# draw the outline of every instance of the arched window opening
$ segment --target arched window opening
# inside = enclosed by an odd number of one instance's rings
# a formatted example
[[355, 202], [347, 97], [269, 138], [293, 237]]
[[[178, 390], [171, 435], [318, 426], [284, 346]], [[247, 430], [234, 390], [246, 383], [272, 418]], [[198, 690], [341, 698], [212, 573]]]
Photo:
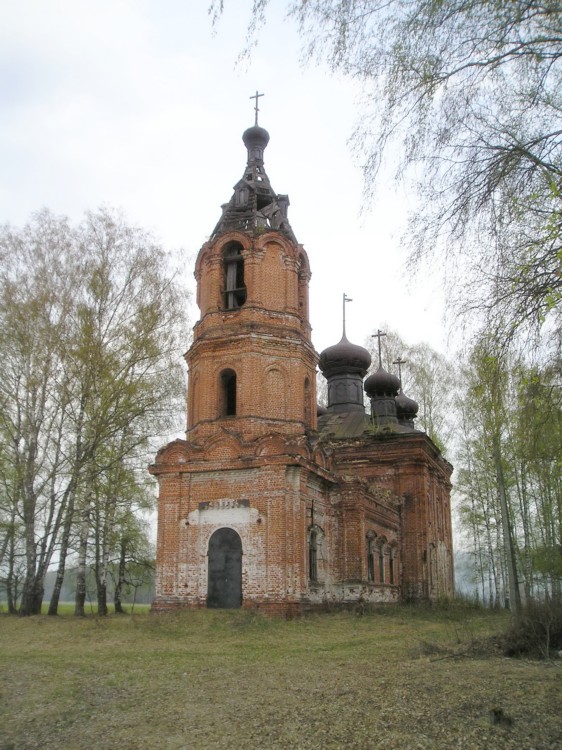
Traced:
[[383, 542], [381, 542], [378, 549], [379, 577], [380, 583], [385, 583], [385, 576], [384, 553], [384, 546]]
[[392, 586], [396, 583], [395, 578], [395, 551], [393, 547], [389, 547], [389, 581]]
[[220, 410], [220, 416], [235, 416], [237, 411], [237, 380], [236, 373], [232, 370], [229, 369], [222, 372], [220, 376], [221, 401]]
[[318, 545], [318, 535], [317, 531], [313, 529], [310, 533], [309, 540], [309, 577], [310, 581], [318, 581], [318, 561], [317, 557]]
[[368, 579], [370, 582], [374, 582], [375, 578], [375, 541], [374, 536], [372, 533], [367, 536], [367, 557]]
[[239, 242], [233, 241], [226, 245], [223, 252], [224, 264], [224, 303], [226, 309], [235, 309], [240, 307], [246, 302], [246, 287], [244, 281], [244, 260], [242, 254], [243, 247]]

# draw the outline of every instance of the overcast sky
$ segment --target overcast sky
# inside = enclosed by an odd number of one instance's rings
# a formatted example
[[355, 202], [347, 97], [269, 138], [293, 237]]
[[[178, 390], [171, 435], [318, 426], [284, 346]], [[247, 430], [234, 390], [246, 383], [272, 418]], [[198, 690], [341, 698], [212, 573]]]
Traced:
[[190, 288], [194, 288], [192, 268], [197, 251], [210, 234], [245, 167], [246, 153], [240, 135], [253, 121], [253, 102], [249, 98], [257, 89], [266, 95], [260, 99], [260, 123], [272, 137], [265, 153], [265, 167], [275, 191], [290, 194], [290, 223], [312, 262], [311, 317], [314, 344], [318, 351], [340, 341], [343, 292], [355, 301], [347, 307], [347, 338], [360, 345], [378, 328], [388, 324], [410, 343], [425, 341], [446, 352], [439, 274], [427, 275], [408, 286], [400, 238], [413, 197], [390, 180], [380, 185], [372, 211], [361, 217], [361, 165], [354, 162], [348, 142], [358, 114], [353, 84], [317, 67], [301, 67], [296, 29], [278, 14], [260, 35], [260, 43], [247, 66], [235, 66], [244, 42], [249, 2], [231, 0], [214, 34], [207, 11], [207, 0], [5, 0], [0, 5], [0, 222], [21, 225], [43, 205], [78, 222], [84, 211], [104, 204], [122, 208], [130, 221], [151, 229], [166, 247], [185, 258]]

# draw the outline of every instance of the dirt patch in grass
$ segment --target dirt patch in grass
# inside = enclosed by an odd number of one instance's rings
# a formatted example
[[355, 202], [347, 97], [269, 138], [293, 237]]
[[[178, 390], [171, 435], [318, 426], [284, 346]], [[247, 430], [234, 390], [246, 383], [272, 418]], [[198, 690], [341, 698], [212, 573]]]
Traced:
[[559, 750], [562, 746], [562, 662], [538, 662], [508, 659], [480, 646], [505, 625], [505, 615], [496, 613], [392, 608], [371, 614], [333, 613], [293, 621], [269, 620], [243, 612], [200, 611], [166, 615], [117, 616], [77, 620], [71, 617], [0, 618], [0, 750], [116, 750], [193, 750], [250, 748], [254, 750], [340, 750], [444, 750], [480, 748], [499, 750]]

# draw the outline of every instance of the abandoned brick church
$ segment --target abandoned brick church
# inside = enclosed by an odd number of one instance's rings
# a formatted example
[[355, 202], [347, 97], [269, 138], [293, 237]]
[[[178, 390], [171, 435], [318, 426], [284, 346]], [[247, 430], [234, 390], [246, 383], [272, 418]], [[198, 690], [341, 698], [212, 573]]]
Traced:
[[[186, 440], [175, 440], [160, 450], [150, 470], [159, 483], [156, 597], [152, 609], [161, 610], [183, 607], [256, 608], [272, 614], [290, 614], [331, 603], [373, 603], [433, 599], [453, 594], [453, 575], [450, 494], [450, 466], [427, 435], [413, 426], [418, 405], [402, 393], [399, 379], [381, 367], [364, 380], [372, 361], [369, 352], [345, 339], [318, 355], [312, 346], [308, 307], [308, 288], [311, 275], [307, 254], [295, 237], [288, 220], [288, 196], [275, 194], [264, 169], [264, 152], [270, 136], [256, 121], [244, 134], [248, 163], [210, 238], [199, 251], [195, 268], [200, 315], [186, 359], [189, 371]], [[316, 369], [318, 364], [328, 383], [328, 406], [316, 406]], [[364, 408], [364, 390], [371, 401], [369, 413]]]

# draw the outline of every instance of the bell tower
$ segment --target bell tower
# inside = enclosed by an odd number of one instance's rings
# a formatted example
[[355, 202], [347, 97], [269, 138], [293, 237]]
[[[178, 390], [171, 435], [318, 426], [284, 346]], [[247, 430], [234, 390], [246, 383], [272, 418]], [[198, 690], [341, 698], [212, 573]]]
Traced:
[[209, 240], [200, 250], [195, 267], [200, 318], [195, 326], [193, 342], [186, 356], [189, 371], [187, 440], [199, 441], [225, 429], [234, 431], [246, 441], [272, 432], [296, 435], [316, 428], [316, 387], [315, 372], [318, 359], [312, 345], [308, 306], [309, 264], [305, 250], [297, 241], [288, 220], [289, 196], [275, 194], [265, 171], [263, 155], [269, 140], [267, 130], [255, 124], [244, 132], [243, 141], [247, 150], [247, 163], [242, 177], [236, 184], [230, 201], [222, 206], [222, 215]]
[[324, 466], [314, 468], [317, 417], [316, 406], [316, 366], [319, 359], [312, 345], [308, 305], [310, 270], [307, 254], [296, 239], [288, 219], [289, 196], [275, 194], [264, 169], [264, 151], [270, 139], [266, 130], [258, 125], [257, 121], [242, 134], [247, 154], [244, 172], [212, 233], [197, 255], [195, 270], [200, 317], [194, 328], [193, 341], [185, 356], [188, 367], [187, 439], [174, 441], [160, 450], [150, 470], [159, 483], [156, 597], [153, 605], [156, 610], [177, 607], [258, 607], [271, 612], [286, 612], [300, 605], [308, 586], [307, 537], [314, 502], [331, 475]]

